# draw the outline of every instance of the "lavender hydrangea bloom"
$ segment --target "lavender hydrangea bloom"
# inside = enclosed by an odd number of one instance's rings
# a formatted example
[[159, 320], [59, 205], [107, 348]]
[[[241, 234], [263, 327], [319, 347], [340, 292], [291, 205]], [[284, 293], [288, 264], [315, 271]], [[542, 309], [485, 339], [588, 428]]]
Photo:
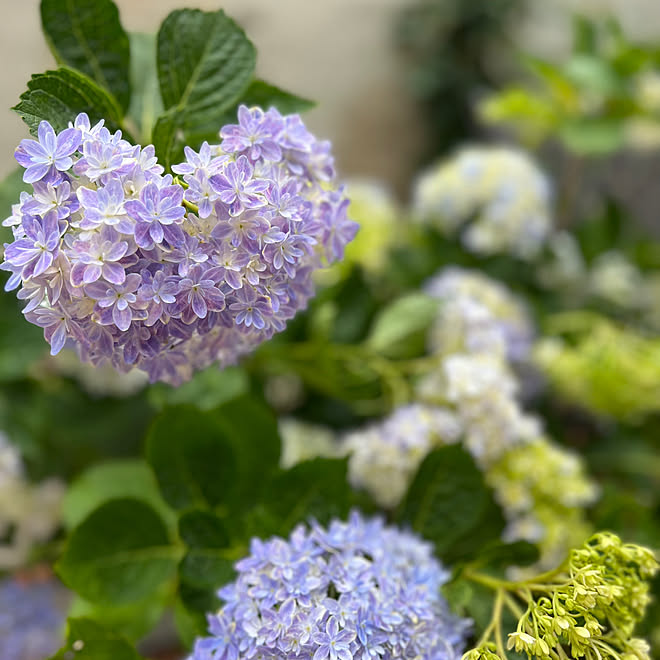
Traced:
[[225, 604], [219, 612], [209, 616], [209, 636], [197, 640], [190, 660], [235, 660], [239, 657], [312, 660], [364, 660], [400, 658], [418, 658], [422, 660], [454, 660], [460, 658], [471, 623], [452, 615], [439, 590], [450, 575], [433, 556], [431, 546], [412, 534], [384, 524], [381, 518], [366, 519], [354, 511], [346, 523], [334, 520], [327, 529], [315, 523], [309, 529], [299, 525], [287, 540], [275, 537], [267, 541], [252, 539], [250, 555], [236, 563], [237, 579], [217, 592]]
[[358, 226], [346, 218], [347, 199], [336, 181], [328, 143], [316, 141], [297, 115], [283, 116], [276, 110], [240, 107], [238, 124], [221, 128], [222, 144], [203, 143], [198, 153], [186, 146], [186, 161], [172, 167], [178, 178], [163, 174], [152, 146], [132, 145], [99, 122], [94, 127], [83, 113], [59, 136], [45, 121], [39, 129], [39, 141], [24, 140], [15, 155], [34, 188], [33, 194], [23, 193], [4, 225], [12, 227], [14, 242], [5, 245], [4, 263], [0, 267], [11, 273], [5, 289], [19, 288], [18, 297], [26, 301], [25, 318], [42, 328], [54, 354], [68, 343], [77, 348], [81, 359], [97, 364], [109, 362], [122, 372], [136, 367], [147, 372], [151, 379], [178, 384], [214, 362], [226, 367], [283, 328], [314, 294], [313, 271], [341, 258], [345, 245], [355, 234]]
[[81, 132], [74, 128], [66, 129], [57, 136], [51, 125], [46, 121], [42, 121], [38, 128], [38, 141], [26, 139], [21, 142], [15, 153], [15, 157], [18, 163], [26, 169], [22, 180], [27, 183], [34, 183], [48, 178], [57, 180], [57, 172], [62, 172], [70, 169], [73, 163], [72, 156], [81, 144]]
[[62, 596], [52, 582], [41, 582], [30, 584], [23, 584], [12, 578], [5, 578], [0, 583], [0, 639], [2, 643], [2, 660], [40, 660], [56, 652], [62, 643], [65, 619], [65, 603], [57, 603]]

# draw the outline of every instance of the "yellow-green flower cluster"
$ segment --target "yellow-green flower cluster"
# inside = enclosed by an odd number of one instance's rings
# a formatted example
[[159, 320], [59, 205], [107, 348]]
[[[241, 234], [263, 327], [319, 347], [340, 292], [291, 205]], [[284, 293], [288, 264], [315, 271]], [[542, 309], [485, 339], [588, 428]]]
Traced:
[[436, 165], [419, 177], [413, 192], [413, 209], [416, 216], [433, 225], [447, 235], [459, 234], [467, 250], [480, 254], [508, 253], [527, 260], [537, 255], [552, 230], [552, 196], [549, 181], [525, 153], [508, 147], [468, 147], [460, 151], [452, 158]]
[[576, 658], [626, 660], [650, 660], [649, 647], [644, 640], [633, 637], [635, 626], [643, 617], [650, 599], [648, 580], [656, 573], [658, 565], [652, 552], [647, 548], [623, 543], [615, 534], [600, 533], [593, 536], [582, 548], [571, 550], [565, 571], [558, 571], [547, 585], [531, 585], [530, 590], [542, 594], [529, 600], [526, 612], [520, 617], [516, 632], [509, 634], [508, 648], [524, 652], [531, 658], [546, 660], [553, 658]]
[[595, 412], [621, 419], [637, 419], [660, 410], [660, 340], [656, 337], [646, 337], [632, 330], [621, 327], [602, 317], [591, 315], [558, 317], [558, 326], [573, 319], [578, 323], [579, 330], [575, 339], [570, 343], [560, 337], [547, 338], [538, 343], [535, 350], [536, 362], [566, 399]]

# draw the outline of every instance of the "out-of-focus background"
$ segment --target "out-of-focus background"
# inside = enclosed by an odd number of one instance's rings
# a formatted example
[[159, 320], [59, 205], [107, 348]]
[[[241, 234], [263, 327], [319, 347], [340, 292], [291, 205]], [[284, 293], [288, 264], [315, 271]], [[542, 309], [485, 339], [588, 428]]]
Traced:
[[[332, 139], [342, 174], [368, 176], [385, 180], [402, 193], [402, 185], [419, 165], [424, 139], [419, 113], [404, 75], [405, 62], [394, 46], [399, 14], [417, 3], [410, 0], [236, 0], [187, 2], [179, 0], [117, 0], [124, 26], [130, 31], [152, 31], [172, 9], [186, 6], [209, 10], [221, 7], [243, 26], [259, 49], [259, 69], [264, 78], [317, 101], [320, 106], [308, 115], [308, 123], [317, 134]], [[543, 55], [564, 55], [571, 42], [570, 17], [573, 10], [593, 16], [612, 14], [619, 19], [629, 37], [642, 39], [656, 36], [660, 22], [660, 4], [655, 0], [529, 0], [510, 17], [507, 35], [518, 47]], [[0, 27], [0, 56], [5, 65], [0, 96], [0, 177], [13, 169], [12, 150], [27, 131], [20, 118], [8, 109], [16, 103], [30, 74], [49, 68], [54, 62], [40, 34], [39, 0], [2, 0], [8, 11]]]

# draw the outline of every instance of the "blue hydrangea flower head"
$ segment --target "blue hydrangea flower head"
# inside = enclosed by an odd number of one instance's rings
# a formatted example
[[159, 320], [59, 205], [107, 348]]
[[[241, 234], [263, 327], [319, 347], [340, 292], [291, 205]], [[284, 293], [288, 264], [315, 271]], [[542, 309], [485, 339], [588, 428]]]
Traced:
[[0, 583], [0, 636], [3, 660], [41, 660], [57, 651], [63, 641], [66, 606], [62, 601], [62, 595], [53, 582], [22, 583], [13, 578], [5, 578]]
[[46, 121], [40, 124], [37, 140], [23, 140], [14, 155], [25, 171], [24, 181], [33, 185], [33, 194], [23, 193], [4, 225], [13, 228], [14, 242], [5, 245], [3, 269], [11, 273], [5, 289], [19, 289], [27, 320], [42, 327], [54, 355], [67, 344], [76, 347], [81, 358], [93, 364], [111, 363], [119, 372], [138, 367], [152, 378], [178, 384], [191, 377], [193, 372], [216, 362], [226, 367], [280, 330], [313, 296], [313, 271], [342, 258], [345, 245], [354, 237], [358, 226], [346, 216], [348, 201], [337, 182], [328, 143], [318, 141], [306, 128], [298, 115], [282, 116], [277, 110], [240, 107], [237, 124], [221, 128], [219, 145], [202, 144], [198, 153], [186, 146], [184, 163], [172, 166], [176, 179], [158, 164], [153, 146], [133, 145], [100, 123], [93, 127], [85, 114], [58, 135]]
[[365, 660], [403, 658], [418, 658], [422, 660], [452, 660], [460, 658], [471, 623], [452, 614], [439, 591], [450, 575], [433, 556], [432, 547], [413, 534], [384, 524], [381, 518], [366, 519], [354, 511], [347, 522], [335, 520], [326, 528], [314, 522], [309, 528], [301, 525], [294, 530], [288, 540], [276, 537], [266, 541], [252, 539], [249, 556], [236, 563], [237, 579], [217, 592], [224, 604], [220, 611], [209, 616], [209, 636], [197, 640], [190, 660], [236, 660], [240, 657], [251, 658], [318, 660]]

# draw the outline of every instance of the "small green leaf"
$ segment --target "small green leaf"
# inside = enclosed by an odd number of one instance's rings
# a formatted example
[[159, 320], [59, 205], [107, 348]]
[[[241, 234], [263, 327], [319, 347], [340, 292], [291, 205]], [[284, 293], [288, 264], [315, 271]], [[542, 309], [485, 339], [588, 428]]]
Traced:
[[426, 331], [437, 315], [439, 304], [438, 300], [422, 293], [411, 293], [396, 300], [383, 309], [375, 319], [366, 342], [368, 347], [375, 351], [384, 353], [389, 355], [396, 352], [398, 345], [417, 333]]
[[265, 110], [271, 107], [275, 107], [283, 114], [298, 113], [307, 111], [313, 108], [317, 104], [310, 100], [293, 94], [259, 79], [254, 79], [241, 97], [239, 103], [249, 106], [258, 106]]
[[62, 505], [62, 518], [64, 525], [70, 529], [80, 524], [91, 512], [102, 504], [112, 499], [127, 497], [138, 499], [151, 505], [172, 530], [176, 526], [176, 516], [162, 499], [152, 471], [144, 461], [137, 459], [118, 459], [113, 461], [107, 461], [100, 465], [94, 465], [81, 474], [69, 487]]
[[617, 119], [604, 119], [581, 118], [565, 120], [561, 125], [559, 131], [559, 137], [567, 148], [577, 154], [586, 156], [593, 155], [605, 155], [613, 152], [622, 147], [624, 140], [624, 125], [622, 121]]
[[138, 601], [153, 593], [174, 575], [181, 550], [171, 545], [166, 526], [154, 509], [144, 502], [136, 499], [125, 498], [107, 502], [97, 509], [72, 532], [63, 555], [57, 564], [57, 571], [67, 585], [91, 602], [103, 604], [120, 604]]
[[41, 0], [41, 15], [42, 27], [48, 43], [55, 58], [59, 64], [67, 65], [87, 75], [99, 85], [115, 96], [120, 106], [124, 111], [128, 108], [130, 96], [129, 62], [130, 56], [128, 37], [120, 22], [118, 9], [112, 0]]
[[236, 103], [250, 83], [256, 60], [256, 50], [239, 26], [222, 12], [203, 12], [199, 10], [185, 9], [172, 12], [162, 24], [158, 36], [157, 64], [161, 95], [166, 112], [158, 121], [154, 130], [153, 140], [161, 159], [168, 167], [181, 156], [183, 145], [200, 146], [187, 139], [187, 132], [193, 131], [200, 125], [216, 125], [216, 132], [220, 130], [223, 114]]
[[220, 369], [215, 366], [196, 373], [190, 381], [176, 388], [165, 384], [157, 384], [148, 389], [148, 396], [155, 407], [161, 409], [168, 405], [191, 404], [204, 411], [211, 410], [247, 392], [249, 387], [249, 383], [247, 373], [239, 367]]
[[43, 120], [49, 121], [56, 131], [64, 130], [71, 121], [81, 112], [87, 113], [93, 123], [104, 118], [107, 126], [112, 129], [117, 128], [121, 120], [122, 112], [116, 101], [90, 78], [82, 73], [66, 67], [62, 67], [56, 70], [34, 75], [28, 83], [28, 90], [21, 95], [21, 101], [12, 109], [17, 112], [28, 126], [32, 135], [36, 136], [39, 123]]
[[116, 633], [105, 628], [95, 621], [87, 618], [73, 618], [68, 620], [67, 627], [67, 644], [49, 660], [70, 660], [74, 658], [78, 660], [142, 660], [142, 658], [128, 641]]
[[152, 131], [156, 118], [162, 113], [163, 108], [158, 81], [156, 66], [156, 34], [129, 33], [131, 56], [130, 75], [132, 92], [128, 115], [138, 128], [140, 137], [143, 145], [151, 141]]
[[501, 514], [492, 499], [491, 493], [485, 485], [483, 477], [470, 455], [458, 446], [448, 446], [436, 450], [429, 454], [423, 462], [400, 508], [400, 518], [412, 525], [413, 529], [434, 543], [438, 555], [447, 560], [459, 560], [471, 557], [488, 542], [500, 537], [504, 524]]

